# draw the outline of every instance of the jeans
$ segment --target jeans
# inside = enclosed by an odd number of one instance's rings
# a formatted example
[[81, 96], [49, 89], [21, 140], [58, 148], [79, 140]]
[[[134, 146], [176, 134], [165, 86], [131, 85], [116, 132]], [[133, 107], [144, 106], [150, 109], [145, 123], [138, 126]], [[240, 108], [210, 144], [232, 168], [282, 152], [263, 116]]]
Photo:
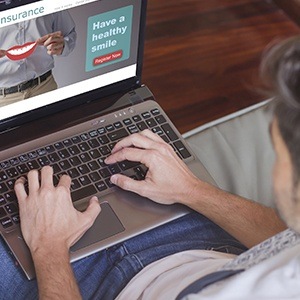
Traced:
[[[238, 255], [248, 249], [231, 236], [204, 216], [195, 212], [191, 213], [173, 221], [123, 242], [100, 252], [92, 255], [72, 264], [73, 268], [83, 299], [114, 299], [132, 278], [147, 265], [166, 256], [174, 254], [181, 251], [198, 249], [219, 251]], [[0, 279], [0, 299], [38, 299], [38, 293], [36, 280], [28, 281], [25, 277], [22, 271], [15, 263], [2, 241], [0, 245]]]

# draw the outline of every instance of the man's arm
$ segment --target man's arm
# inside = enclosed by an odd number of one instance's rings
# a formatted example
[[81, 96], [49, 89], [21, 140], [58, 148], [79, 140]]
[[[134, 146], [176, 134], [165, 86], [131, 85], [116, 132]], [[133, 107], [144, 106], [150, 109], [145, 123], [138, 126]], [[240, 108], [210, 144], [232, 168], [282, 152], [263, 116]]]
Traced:
[[283, 230], [287, 227], [278, 216], [273, 209], [261, 205], [246, 199], [230, 194], [204, 182], [195, 177], [183, 162], [178, 157], [171, 146], [167, 145], [160, 137], [148, 130], [146, 130], [139, 134], [132, 135], [117, 143], [112, 152], [112, 155], [105, 160], [109, 164], [124, 160], [139, 161], [148, 166], [148, 170], [145, 180], [141, 181], [137, 181], [122, 175], [112, 175], [111, 182], [117, 185], [124, 189], [132, 191], [149, 198], [159, 203], [166, 204], [181, 203], [188, 206], [209, 218], [237, 239], [246, 246], [250, 247]]
[[27, 193], [24, 185], [26, 182], [25, 178], [21, 178], [16, 181], [15, 189], [19, 204], [20, 210], [21, 227], [22, 233], [31, 253], [34, 262], [37, 278], [40, 299], [80, 299], [81, 297], [77, 285], [69, 260], [69, 248], [91, 227], [100, 211], [100, 207], [96, 197], [92, 198], [86, 211], [82, 213], [78, 211], [74, 208], [70, 194], [70, 189], [71, 179], [67, 175], [62, 176], [56, 188], [53, 184], [53, 169], [48, 166], [41, 169], [41, 175], [39, 181], [39, 172], [35, 170], [28, 173], [28, 186], [29, 192]]

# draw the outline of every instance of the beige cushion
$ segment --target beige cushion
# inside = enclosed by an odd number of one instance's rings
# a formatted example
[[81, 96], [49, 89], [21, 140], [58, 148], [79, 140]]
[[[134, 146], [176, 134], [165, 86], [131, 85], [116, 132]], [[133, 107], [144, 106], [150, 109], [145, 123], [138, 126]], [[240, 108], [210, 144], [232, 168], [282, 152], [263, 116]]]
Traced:
[[272, 191], [272, 167], [274, 159], [274, 153], [269, 135], [269, 125], [271, 117], [270, 113], [266, 112], [266, 108], [269, 102], [264, 102], [200, 127], [183, 135], [184, 136], [200, 160], [215, 180], [219, 187], [225, 190], [259, 202], [269, 206], [274, 206]]

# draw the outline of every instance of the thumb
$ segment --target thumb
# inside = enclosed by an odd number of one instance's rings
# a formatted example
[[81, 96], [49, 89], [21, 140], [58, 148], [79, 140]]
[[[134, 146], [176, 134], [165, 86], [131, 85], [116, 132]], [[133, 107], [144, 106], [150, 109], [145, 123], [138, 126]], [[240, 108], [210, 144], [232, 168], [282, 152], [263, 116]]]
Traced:
[[90, 200], [89, 204], [87, 208], [83, 213], [83, 214], [88, 221], [89, 219], [89, 226], [90, 228], [93, 224], [95, 220], [99, 214], [101, 210], [101, 208], [97, 197], [95, 196], [93, 196]]

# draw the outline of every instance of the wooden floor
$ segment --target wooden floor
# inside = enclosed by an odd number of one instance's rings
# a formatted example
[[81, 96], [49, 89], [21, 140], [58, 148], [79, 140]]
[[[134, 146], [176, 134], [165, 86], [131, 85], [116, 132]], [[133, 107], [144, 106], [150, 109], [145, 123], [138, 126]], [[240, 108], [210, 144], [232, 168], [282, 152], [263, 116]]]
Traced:
[[275, 39], [282, 39], [300, 33], [299, 27], [270, 0], [180, 0], [149, 0], [143, 77], [143, 82], [147, 84], [154, 94], [159, 102], [182, 133], [207, 122], [264, 100], [263, 96], [256, 92], [258, 70], [261, 54], [264, 48]]

